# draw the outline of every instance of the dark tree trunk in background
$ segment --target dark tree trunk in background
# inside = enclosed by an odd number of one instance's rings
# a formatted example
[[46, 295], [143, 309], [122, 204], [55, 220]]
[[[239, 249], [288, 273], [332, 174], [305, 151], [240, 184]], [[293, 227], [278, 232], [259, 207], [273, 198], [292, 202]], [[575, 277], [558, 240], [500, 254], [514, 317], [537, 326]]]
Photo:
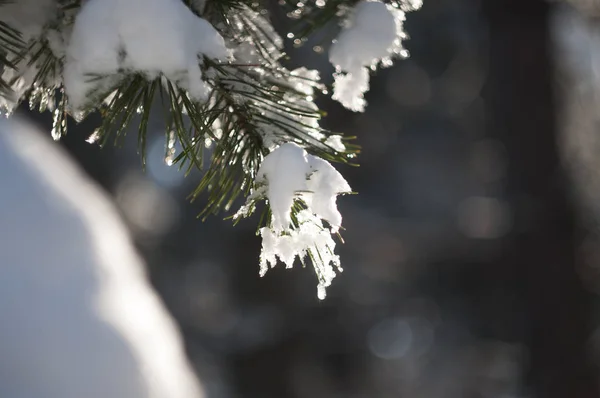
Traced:
[[488, 111], [487, 120], [491, 134], [506, 146], [509, 158], [507, 192], [512, 201], [515, 221], [512, 234], [507, 241], [505, 256], [507, 266], [513, 266], [514, 279], [522, 285], [522, 292], [531, 327], [527, 345], [530, 350], [528, 384], [533, 387], [530, 396], [542, 398], [584, 398], [599, 397], [595, 371], [591, 365], [592, 352], [589, 346], [591, 309], [590, 296], [583, 288], [576, 272], [575, 251], [577, 245], [574, 216], [557, 148], [556, 114], [552, 88], [553, 74], [548, 19], [550, 7], [545, 1], [497, 0], [483, 2], [490, 29], [490, 74], [485, 93]]

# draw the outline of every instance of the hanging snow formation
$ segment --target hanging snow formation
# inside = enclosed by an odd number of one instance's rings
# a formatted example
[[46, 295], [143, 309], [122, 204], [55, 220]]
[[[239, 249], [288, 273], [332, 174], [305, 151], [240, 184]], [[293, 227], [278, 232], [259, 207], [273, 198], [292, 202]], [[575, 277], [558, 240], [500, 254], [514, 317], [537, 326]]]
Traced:
[[[262, 247], [260, 269], [261, 277], [265, 274], [270, 266], [274, 267], [278, 259], [291, 269], [297, 256], [301, 262], [308, 256], [312, 261], [318, 280], [318, 298], [325, 299], [325, 290], [335, 276], [334, 267], [341, 271], [339, 257], [334, 254], [335, 242], [332, 238], [332, 234], [338, 231], [342, 222], [342, 217], [337, 208], [336, 201], [337, 195], [351, 192], [350, 186], [337, 170], [327, 161], [308, 154], [305, 150], [293, 143], [287, 143], [277, 148], [265, 158], [258, 172], [257, 181], [264, 191], [272, 212], [271, 224], [260, 231], [263, 240]], [[301, 200], [307, 208], [297, 212], [295, 221], [291, 218], [292, 208], [296, 200]], [[323, 220], [328, 223], [329, 227], [323, 226]]]
[[406, 37], [403, 27], [405, 12], [421, 8], [421, 1], [413, 1], [405, 3], [403, 9], [398, 9], [380, 1], [362, 0], [350, 12], [348, 18], [343, 21], [343, 28], [329, 51], [329, 60], [336, 67], [333, 98], [352, 111], [364, 111], [366, 104], [364, 95], [369, 89], [369, 68], [374, 68], [380, 63], [384, 66], [390, 66], [392, 62], [391, 58], [397, 56], [406, 57], [408, 53], [402, 46], [402, 42]]
[[116, 211], [97, 187], [46, 137], [21, 124], [0, 120], [0, 172], [3, 186], [0, 192], [0, 309], [0, 396], [16, 398], [40, 397], [53, 398], [201, 398], [203, 393], [185, 357], [181, 339], [172, 320], [147, 281], [142, 264]]

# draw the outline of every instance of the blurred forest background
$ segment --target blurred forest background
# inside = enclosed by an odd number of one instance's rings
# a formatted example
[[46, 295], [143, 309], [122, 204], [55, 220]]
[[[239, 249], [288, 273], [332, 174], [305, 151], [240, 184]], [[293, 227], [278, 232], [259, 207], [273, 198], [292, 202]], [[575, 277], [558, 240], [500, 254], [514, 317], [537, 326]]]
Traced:
[[[582, 398], [599, 396], [599, 345], [600, 240], [596, 232], [600, 209], [600, 145], [596, 145], [600, 91], [600, 26], [588, 9], [539, 0], [425, 0], [422, 10], [407, 15], [410, 58], [374, 75], [365, 114], [354, 114], [323, 98], [327, 128], [357, 136], [363, 148], [359, 168], [338, 167], [359, 195], [339, 198], [345, 229], [339, 251], [345, 271], [335, 279], [324, 302], [317, 300], [313, 270], [277, 268], [258, 278], [259, 238], [255, 236], [256, 220], [245, 220], [236, 226], [215, 216], [203, 223], [195, 217], [203, 205], [185, 200], [200, 178], [164, 165], [165, 144], [160, 119], [155, 122], [155, 141], [150, 141], [147, 171], [142, 171], [133, 133], [121, 148], [100, 148], [85, 142], [98, 120], [72, 127], [62, 144], [114, 198], [148, 264], [153, 283], [183, 330], [189, 355], [210, 398], [377, 398], [398, 397], [423, 398]], [[332, 26], [298, 49], [289, 42], [290, 64], [317, 68], [326, 79], [332, 71], [326, 56], [327, 44], [338, 29]], [[274, 4], [272, 18], [283, 37], [290, 22]], [[49, 131], [50, 115], [30, 115]]]

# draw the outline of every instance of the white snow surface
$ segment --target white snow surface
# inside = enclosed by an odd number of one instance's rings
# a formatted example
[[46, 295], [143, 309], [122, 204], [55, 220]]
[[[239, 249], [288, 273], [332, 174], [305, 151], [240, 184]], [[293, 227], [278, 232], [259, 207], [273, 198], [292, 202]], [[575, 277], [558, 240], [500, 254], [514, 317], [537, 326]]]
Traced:
[[46, 135], [20, 123], [0, 119], [0, 174], [2, 182], [0, 193], [0, 315], [0, 396], [15, 398], [201, 398], [203, 392], [186, 360], [180, 336], [175, 325], [148, 282], [142, 264], [116, 211], [105, 196]]
[[[301, 261], [307, 256], [311, 257], [319, 281], [318, 290], [318, 298], [325, 299], [325, 290], [335, 276], [334, 266], [341, 270], [338, 256], [334, 254], [335, 244], [331, 234], [338, 231], [342, 221], [342, 217], [337, 208], [336, 200], [338, 194], [351, 192], [351, 188], [338, 171], [328, 162], [320, 158], [310, 155], [301, 147], [293, 143], [286, 143], [277, 148], [265, 158], [258, 171], [257, 183], [267, 184], [266, 194], [272, 213], [271, 225], [260, 230], [263, 239], [259, 274], [264, 275], [270, 266], [275, 267], [278, 258], [290, 269], [297, 256]], [[309, 208], [301, 211], [297, 214], [298, 225], [293, 226], [291, 216], [291, 209], [295, 199], [301, 199]], [[329, 223], [329, 229], [323, 226], [323, 219]]]
[[278, 232], [288, 229], [291, 223], [291, 208], [298, 191], [304, 191], [308, 190], [307, 177], [310, 171], [306, 152], [300, 147], [294, 144], [290, 143], [281, 146], [266, 156], [261, 165], [258, 172], [257, 182], [267, 182], [267, 196], [272, 214], [272, 225], [275, 231]]
[[187, 91], [194, 100], [203, 101], [208, 97], [209, 87], [202, 80], [202, 75], [199, 65], [201, 55], [221, 60], [228, 58], [229, 54], [222, 37], [207, 21], [194, 15], [180, 0], [90, 0], [85, 3], [77, 16], [67, 51], [64, 79], [65, 88], [71, 105], [76, 109], [80, 109], [86, 104], [87, 96], [94, 85], [89, 79], [95, 75], [112, 75], [121, 70], [143, 72], [152, 78], [161, 73]]
[[[401, 41], [405, 36], [402, 28], [405, 17], [405, 12], [376, 0], [363, 0], [354, 7], [349, 16], [344, 22], [343, 28], [329, 50], [329, 60], [336, 68], [334, 86], [333, 99], [338, 101], [349, 110], [361, 112], [365, 110], [366, 103], [363, 96], [369, 89], [369, 68], [381, 63], [387, 66], [391, 65], [390, 58], [402, 50]], [[420, 6], [420, 2], [406, 4], [407, 9]]]
[[351, 192], [351, 188], [339, 172], [328, 162], [320, 158], [308, 154], [303, 148], [293, 143], [285, 143], [266, 156], [261, 165], [257, 174], [257, 183], [263, 182], [267, 184], [267, 197], [272, 213], [272, 225], [276, 233], [289, 230], [291, 223], [291, 208], [295, 198], [302, 199], [313, 213], [321, 219], [328, 221], [332, 228], [333, 232], [337, 232], [342, 223], [342, 217], [337, 208], [336, 199], [338, 194]]
[[334, 87], [332, 99], [338, 101], [346, 108], [355, 112], [363, 112], [366, 106], [366, 100], [364, 99], [364, 95], [369, 89], [369, 70], [364, 67], [358, 69], [354, 72], [350, 72], [345, 74], [339, 73], [334, 73]]
[[328, 145], [335, 150], [339, 152], [343, 152], [347, 149], [346, 148], [342, 140], [343, 136], [339, 135], [331, 135], [325, 140], [325, 144]]
[[396, 23], [394, 15], [387, 5], [379, 1], [361, 1], [354, 8], [350, 17], [346, 22], [348, 26], [341, 31], [329, 52], [329, 59], [332, 64], [344, 71], [353, 72], [361, 68], [372, 64], [389, 55], [396, 39]]

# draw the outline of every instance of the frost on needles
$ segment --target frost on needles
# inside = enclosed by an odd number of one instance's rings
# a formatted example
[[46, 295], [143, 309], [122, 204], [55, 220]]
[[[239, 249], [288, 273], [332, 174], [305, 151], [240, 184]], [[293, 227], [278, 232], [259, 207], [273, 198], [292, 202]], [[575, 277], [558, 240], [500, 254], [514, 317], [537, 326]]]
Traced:
[[[150, 113], [163, 112], [168, 164], [175, 164], [186, 173], [209, 164], [191, 198], [206, 198], [201, 217], [238, 207], [242, 196], [246, 202], [234, 216], [235, 223], [254, 212], [262, 200], [265, 204], [258, 230], [263, 242], [260, 258], [260, 276], [281, 261], [288, 269], [297, 261], [311, 263], [318, 277], [318, 298], [325, 298], [325, 290], [341, 268], [334, 241], [343, 220], [336, 206], [337, 195], [351, 192], [350, 186], [330, 162], [352, 163], [359, 148], [344, 137], [322, 128], [319, 121], [323, 114], [314, 101], [317, 96], [332, 91], [322, 83], [318, 72], [303, 67], [291, 70], [284, 66], [283, 41], [273, 28], [266, 13], [267, 3], [227, 0], [0, 0], [0, 111], [9, 116], [25, 99], [31, 108], [53, 112], [52, 136], [57, 139], [67, 134], [68, 116], [79, 122], [92, 113], [99, 112], [103, 120], [87, 141], [102, 145], [119, 140], [129, 131], [136, 130], [143, 164]], [[286, 35], [301, 44], [329, 21], [340, 20], [341, 30], [329, 49], [329, 59], [336, 68], [332, 97], [354, 112], [365, 110], [370, 70], [391, 65], [393, 58], [408, 56], [403, 46], [405, 13], [419, 8], [422, 0], [358, 1], [352, 0], [279, 1], [291, 19], [292, 32]]]

